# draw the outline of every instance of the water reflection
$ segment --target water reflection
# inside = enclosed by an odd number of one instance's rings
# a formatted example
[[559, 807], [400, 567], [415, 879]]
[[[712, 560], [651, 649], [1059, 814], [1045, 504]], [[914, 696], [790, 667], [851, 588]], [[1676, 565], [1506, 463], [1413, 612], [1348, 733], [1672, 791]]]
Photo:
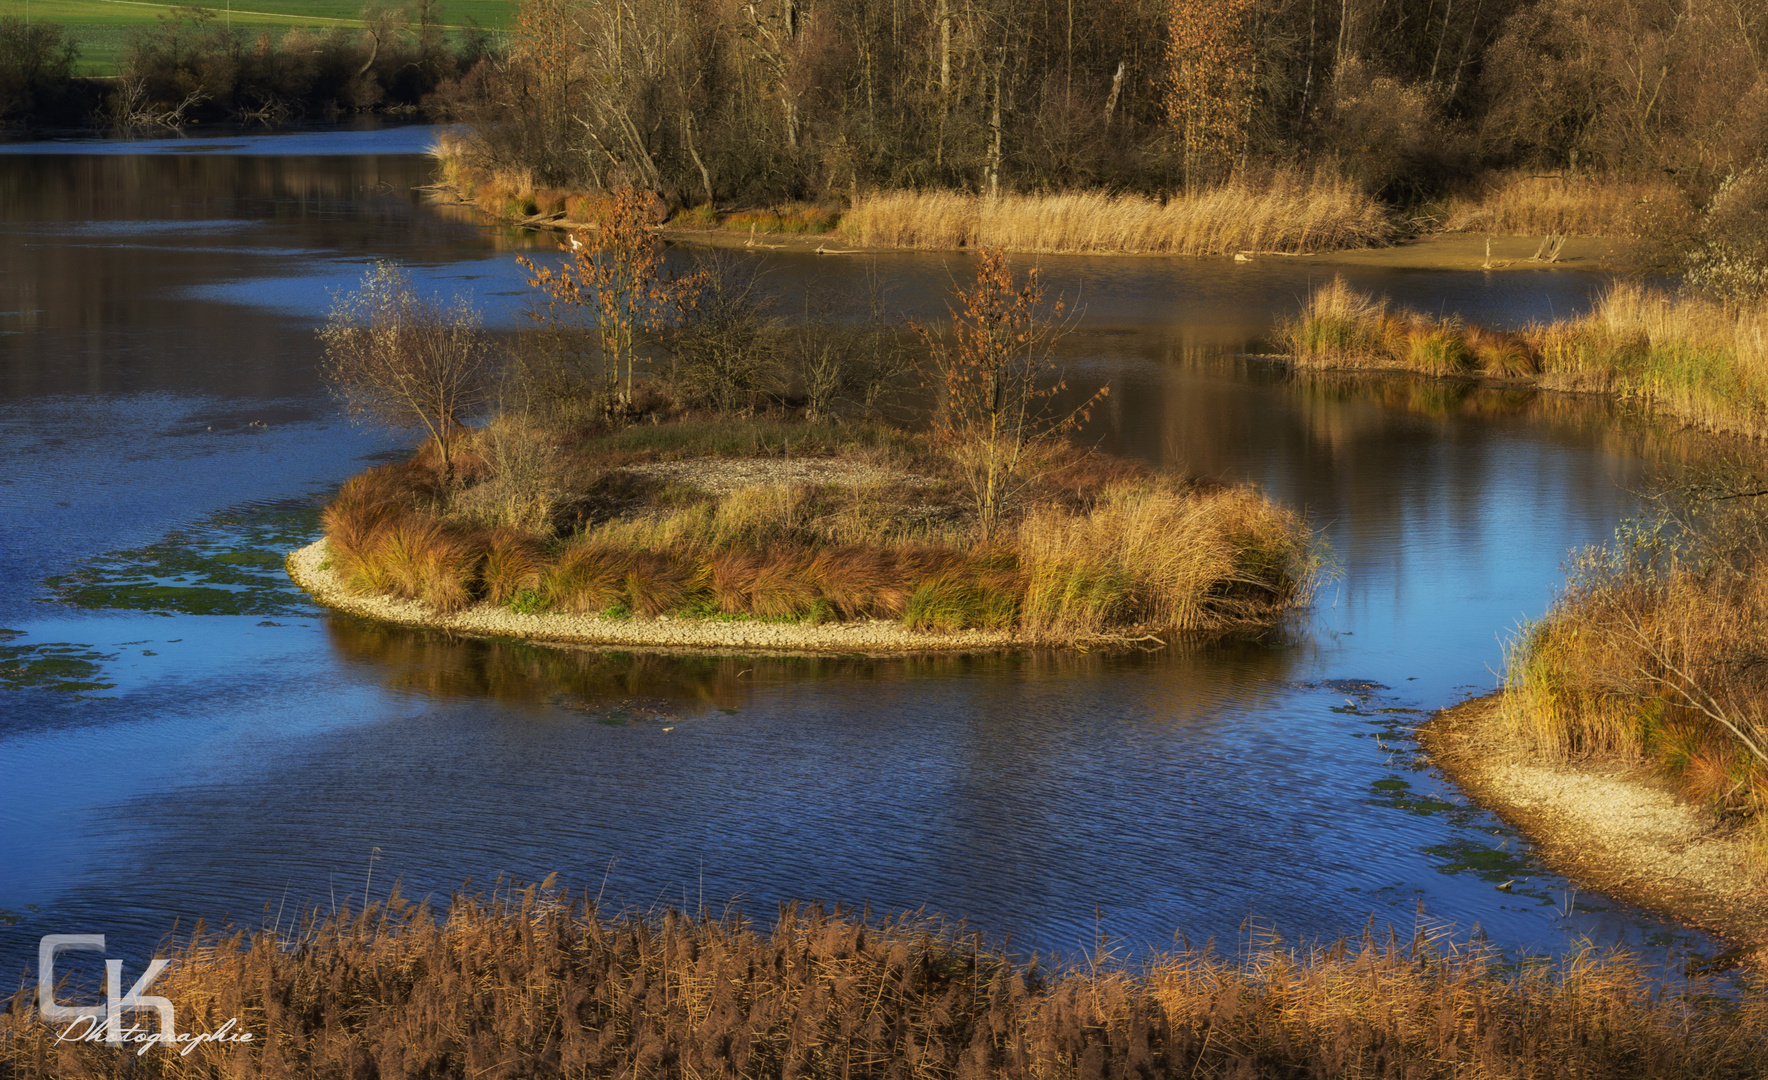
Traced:
[[874, 685], [883, 694], [890, 685], [949, 679], [1098, 679], [1125, 672], [1162, 681], [1161, 714], [1188, 714], [1198, 709], [1249, 708], [1261, 687], [1291, 678], [1300, 647], [1280, 633], [1249, 641], [1175, 640], [1167, 644], [1107, 652], [1032, 650], [1011, 654], [971, 656], [940, 653], [905, 656], [797, 654], [726, 654], [693, 650], [629, 652], [508, 640], [485, 640], [401, 628], [354, 618], [328, 618], [325, 630], [338, 657], [394, 691], [434, 697], [593, 709], [639, 698], [678, 707], [736, 708], [751, 704], [756, 697], [825, 682]]

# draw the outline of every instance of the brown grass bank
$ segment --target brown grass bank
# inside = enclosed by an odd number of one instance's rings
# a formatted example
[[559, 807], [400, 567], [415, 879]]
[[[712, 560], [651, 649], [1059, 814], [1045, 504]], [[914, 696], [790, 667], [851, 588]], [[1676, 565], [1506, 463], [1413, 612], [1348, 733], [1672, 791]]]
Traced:
[[[1532, 713], [1536, 703], [1512, 691], [1471, 700], [1436, 714], [1419, 732], [1431, 760], [1472, 796], [1529, 836], [1548, 865], [1583, 885], [1717, 934], [1731, 949], [1713, 965], [1740, 963], [1758, 972], [1768, 968], [1768, 894], [1761, 887], [1759, 852], [1750, 823], [1688, 799], [1676, 781], [1635, 755], [1589, 750], [1576, 754], [1541, 747], [1542, 717]], [[1561, 742], [1565, 732], [1554, 731], [1553, 742]]]
[[1624, 282], [1609, 288], [1589, 315], [1511, 331], [1496, 331], [1447, 318], [1396, 309], [1383, 299], [1361, 294], [1337, 278], [1316, 290], [1298, 316], [1279, 325], [1278, 342], [1295, 364], [1309, 367], [1402, 370], [1437, 376], [1487, 376], [1524, 381], [1545, 389], [1603, 393], [1642, 404], [1652, 410], [1707, 430], [1759, 437], [1768, 436], [1768, 307], [1737, 307]]
[[398, 898], [312, 920], [287, 933], [196, 933], [154, 989], [171, 1000], [184, 1031], [212, 1031], [234, 1017], [253, 1042], [199, 1047], [184, 1057], [158, 1046], [141, 1055], [77, 1041], [59, 1044], [22, 989], [0, 1021], [0, 1075], [12, 1080], [106, 1077], [471, 1077], [475, 1078], [628, 1077], [1411, 1077], [1758, 1078], [1768, 1066], [1768, 994], [1717, 999], [1698, 981], [1685, 992], [1654, 995], [1636, 961], [1591, 953], [1514, 967], [1487, 949], [1457, 947], [1443, 935], [1369, 935], [1309, 949], [1260, 936], [1231, 959], [1200, 948], [1153, 957], [1135, 971], [1111, 965], [1059, 970], [1013, 959], [969, 936], [911, 918], [871, 922], [794, 905], [765, 929], [732, 918], [614, 917], [545, 886], [475, 897], [456, 894], [442, 913]]
[[914, 632], [997, 631], [1028, 641], [1056, 642], [1157, 632], [1204, 632], [1266, 626], [1309, 599], [1317, 564], [1311, 533], [1297, 517], [1253, 492], [1155, 475], [1129, 463], [1061, 446], [1046, 448], [1007, 525], [980, 543], [975, 513], [950, 460], [911, 436], [876, 429], [734, 419], [644, 424], [609, 430], [539, 428], [505, 417], [475, 435], [456, 453], [459, 489], [446, 491], [428, 447], [408, 462], [377, 468], [348, 481], [324, 515], [330, 572], [356, 595], [419, 602], [442, 617], [487, 604], [521, 614], [600, 615], [605, 618], [775, 622], [809, 625], [888, 620]]

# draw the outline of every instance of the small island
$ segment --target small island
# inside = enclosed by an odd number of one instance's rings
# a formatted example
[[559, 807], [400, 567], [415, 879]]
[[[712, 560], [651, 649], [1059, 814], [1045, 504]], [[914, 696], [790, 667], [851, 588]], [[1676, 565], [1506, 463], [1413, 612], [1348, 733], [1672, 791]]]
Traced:
[[358, 416], [423, 428], [427, 436], [411, 459], [374, 468], [348, 481], [324, 512], [325, 539], [289, 556], [289, 574], [323, 603], [370, 617], [473, 634], [639, 647], [864, 651], [983, 649], [1025, 645], [1157, 644], [1162, 635], [1265, 630], [1309, 601], [1321, 559], [1311, 530], [1299, 516], [1250, 489], [1161, 474], [1086, 447], [1079, 435], [1106, 386], [1075, 404], [1051, 353], [1065, 326], [1060, 300], [1048, 301], [1035, 271], [1017, 276], [999, 250], [981, 253], [974, 285], [956, 290], [950, 326], [790, 326], [772, 315], [754, 282], [713, 257], [684, 272], [666, 270], [634, 194], [592, 234], [576, 236], [564, 264], [527, 264], [548, 303], [533, 332], [494, 347], [469, 308], [421, 299], [398, 267], [379, 266], [323, 329], [331, 383]]

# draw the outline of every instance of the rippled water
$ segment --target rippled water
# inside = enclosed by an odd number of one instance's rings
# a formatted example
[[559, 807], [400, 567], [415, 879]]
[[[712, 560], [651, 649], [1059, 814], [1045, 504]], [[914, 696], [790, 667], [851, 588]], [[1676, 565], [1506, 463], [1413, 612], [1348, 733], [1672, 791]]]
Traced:
[[[1104, 937], [1131, 948], [1239, 934], [1249, 920], [1301, 938], [1426, 917], [1481, 929], [1506, 947], [1556, 949], [1576, 940], [1701, 947], [1702, 940], [1545, 873], [1520, 839], [1421, 767], [1408, 731], [1428, 711], [1492, 687], [1508, 630], [1545, 609], [1567, 549], [1609, 536], [1645, 472], [1685, 449], [1597, 403], [1411, 382], [1295, 378], [1241, 354], [1334, 267], [1324, 260], [1042, 259], [1051, 281], [1083, 311], [1063, 354], [1072, 383], [1114, 389], [1091, 434], [1104, 446], [1158, 465], [1259, 484], [1322, 527], [1343, 567], [1311, 615], [1279, 635], [1125, 655], [1041, 653], [971, 658], [666, 657], [466, 640], [378, 626], [317, 610], [280, 578], [275, 554], [316, 534], [315, 506], [347, 475], [398, 450], [399, 440], [347, 426], [316, 385], [314, 324], [373, 259], [398, 258], [441, 291], [470, 290], [496, 325], [514, 325], [526, 292], [514, 256], [536, 241], [434, 211], [411, 188], [428, 181], [423, 130], [242, 139], [192, 147], [10, 147], [0, 162], [0, 620], [0, 908], [0, 967], [26, 968], [43, 932], [112, 934], [111, 955], [143, 956], [177, 918], [257, 920], [402, 883], [408, 895], [557, 872], [616, 906], [735, 903], [763, 919], [786, 897], [932, 911], [1022, 948], [1074, 954]], [[1600, 280], [1574, 272], [1492, 275], [1343, 268], [1348, 279], [1416, 307], [1511, 323], [1582, 309]], [[858, 293], [872, 267], [904, 313], [936, 318], [966, 257], [918, 254], [836, 259], [774, 254], [768, 280], [790, 306], [814, 286]]]

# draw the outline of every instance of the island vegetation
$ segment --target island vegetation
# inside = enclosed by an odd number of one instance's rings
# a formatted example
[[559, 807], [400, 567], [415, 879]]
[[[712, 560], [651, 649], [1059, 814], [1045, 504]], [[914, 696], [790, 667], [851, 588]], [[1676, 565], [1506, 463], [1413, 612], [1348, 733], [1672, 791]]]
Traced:
[[[541, 305], [500, 366], [470, 311], [421, 299], [398, 267], [378, 267], [324, 328], [330, 380], [359, 415], [422, 427], [427, 437], [415, 457], [352, 478], [324, 513], [329, 572], [353, 593], [416, 600], [442, 615], [474, 605], [630, 619], [768, 620], [813, 623], [886, 619], [922, 631], [996, 630], [1030, 642], [1267, 627], [1309, 599], [1320, 560], [1307, 525], [1254, 491], [1161, 474], [1086, 448], [1076, 437], [1105, 390], [1071, 401], [1051, 353], [1064, 328], [1061, 301], [1048, 298], [1035, 270], [1017, 274], [997, 249], [981, 253], [973, 285], [957, 289], [949, 327], [785, 325], [732, 261], [703, 257], [692, 271], [669, 271], [644, 223], [645, 195], [629, 191], [565, 264], [529, 263]], [[904, 396], [924, 398], [920, 419], [891, 412]], [[497, 406], [479, 427], [464, 422], [495, 398]]]

